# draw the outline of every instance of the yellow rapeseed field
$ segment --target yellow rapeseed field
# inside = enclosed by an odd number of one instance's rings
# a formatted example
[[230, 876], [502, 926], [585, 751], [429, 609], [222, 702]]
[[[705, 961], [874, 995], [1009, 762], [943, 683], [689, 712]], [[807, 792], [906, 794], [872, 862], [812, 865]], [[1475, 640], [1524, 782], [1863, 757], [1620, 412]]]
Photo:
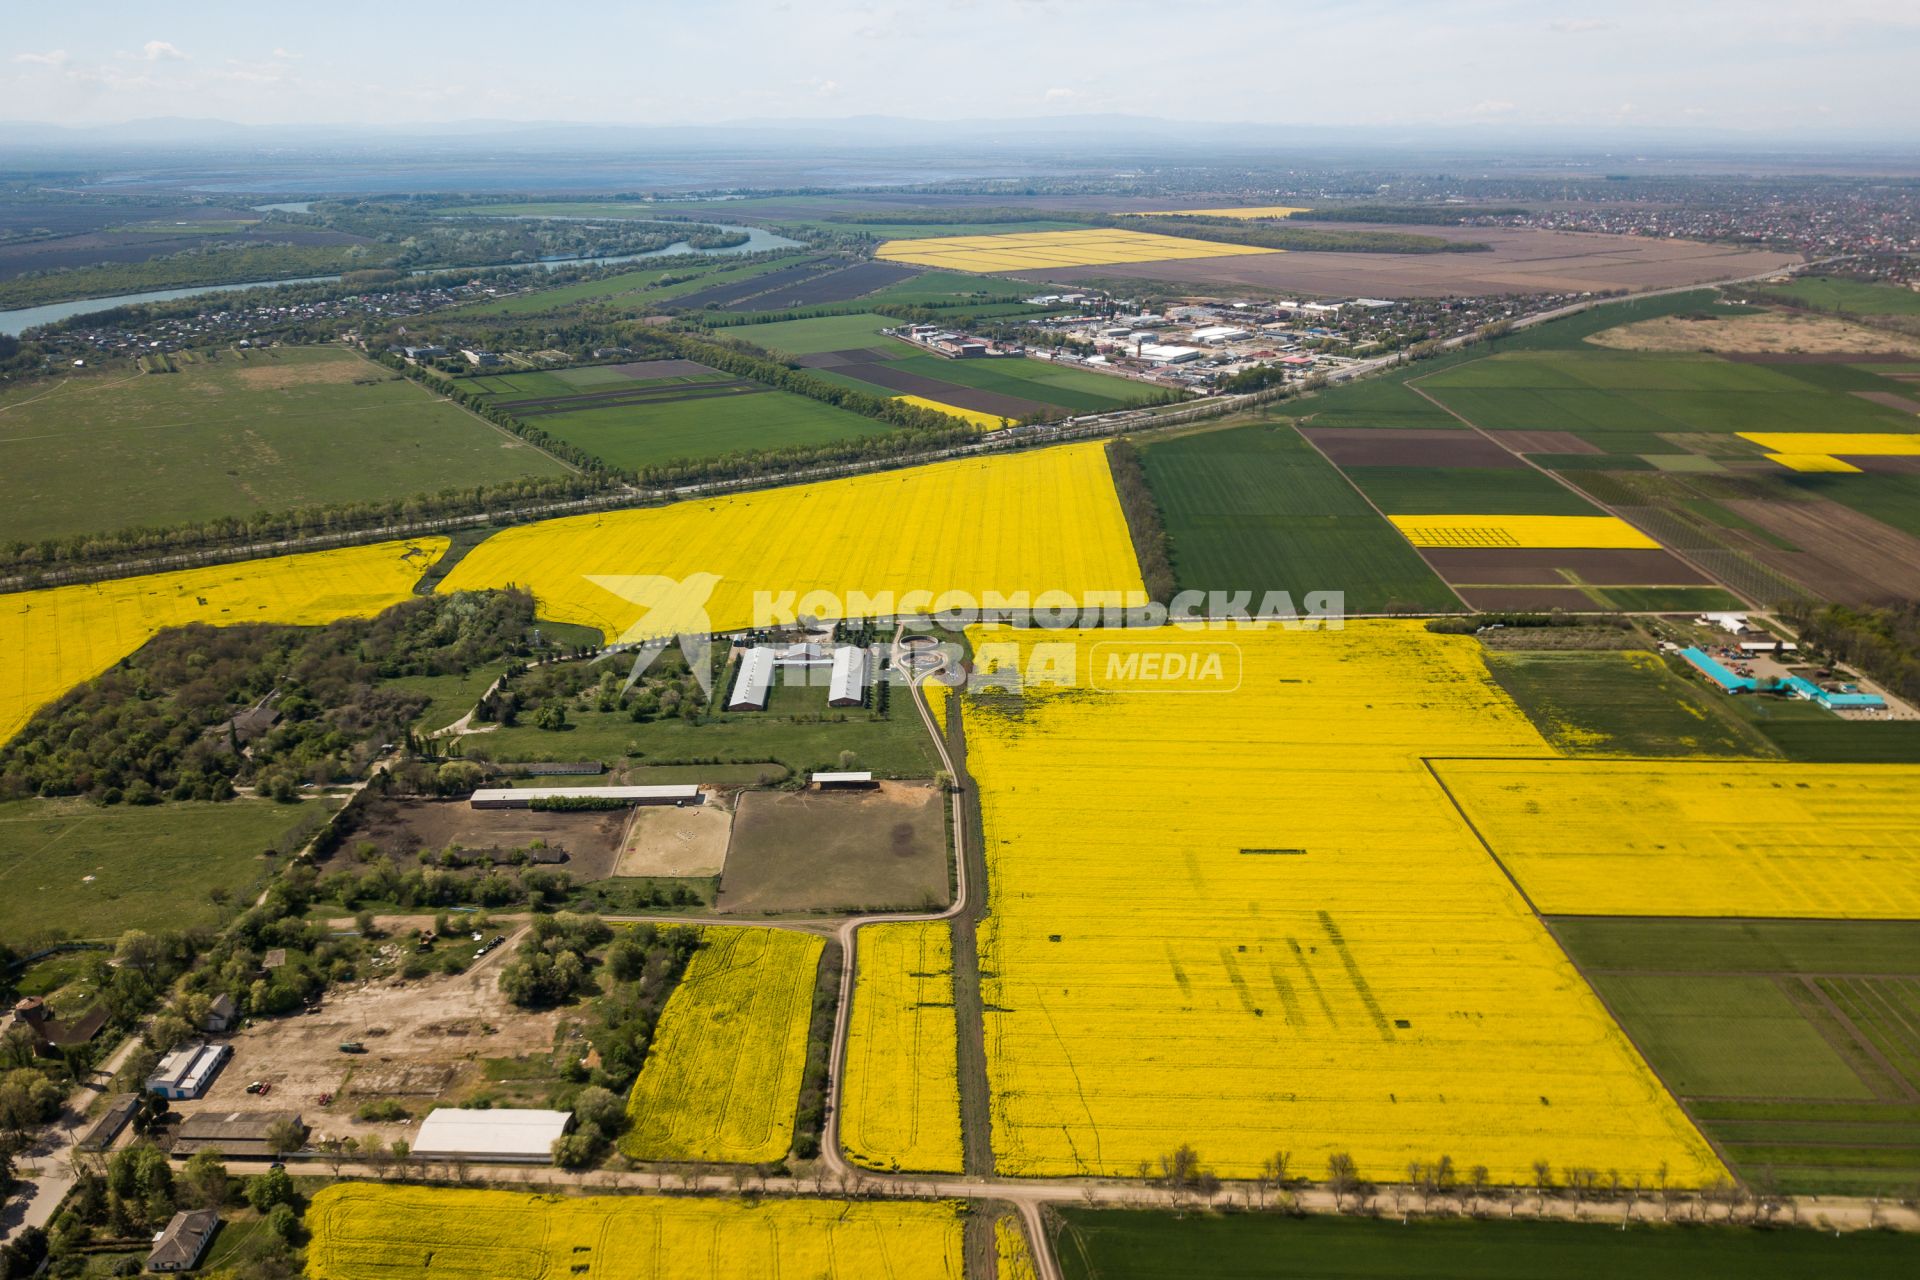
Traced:
[[[1102, 445], [1091, 444], [1016, 453], [638, 510], [573, 517], [513, 528], [493, 536], [464, 558], [440, 585], [444, 592], [521, 585], [534, 591], [546, 618], [596, 627], [615, 641], [637, 626], [647, 634], [738, 629], [753, 623], [755, 592], [827, 592], [844, 604], [849, 593], [970, 592], [1121, 592], [1144, 599], [1144, 589]], [[822, 616], [837, 616], [833, 599], [812, 606]]]
[[371, 615], [408, 598], [415, 583], [449, 546], [445, 538], [434, 537], [244, 562], [0, 596], [0, 686], [0, 743], [12, 738], [38, 708], [129, 655], [159, 631], [193, 622], [321, 625], [348, 616]]
[[856, 935], [856, 981], [847, 1040], [840, 1136], [847, 1157], [874, 1169], [922, 1172], [960, 1172], [962, 1159], [957, 1073], [951, 930], [945, 921], [868, 925]]
[[1659, 544], [1626, 522], [1613, 516], [1467, 515], [1406, 515], [1392, 515], [1388, 518], [1414, 546], [1432, 548], [1469, 547], [1498, 547], [1552, 549], [1616, 549], [1657, 548]]
[[1147, 211], [1123, 215], [1148, 217], [1159, 216], [1211, 216], [1246, 220], [1283, 219], [1298, 214], [1310, 212], [1308, 208], [1280, 206], [1257, 206], [1249, 207]]
[[1705, 761], [1567, 760], [1546, 761], [1456, 760], [1436, 762], [1435, 769], [1466, 815], [1541, 911], [1552, 914], [1920, 919], [1920, 766]]
[[813, 991], [823, 944], [821, 938], [783, 928], [702, 927], [702, 943], [664, 1008], [648, 1056], [627, 1105], [632, 1124], [619, 1143], [624, 1153], [644, 1161], [691, 1160], [754, 1163], [778, 1161], [789, 1151], [804, 1067]]
[[1031, 673], [1035, 656], [1078, 668], [1078, 685], [1008, 694], [974, 686], [965, 696], [970, 766], [982, 803], [990, 887], [981, 958], [997, 1170], [1014, 1175], [1127, 1174], [1188, 1142], [1221, 1176], [1250, 1177], [1275, 1150], [1291, 1150], [1296, 1169], [1318, 1175], [1332, 1152], [1349, 1151], [1365, 1177], [1401, 1180], [1409, 1161], [1449, 1154], [1461, 1169], [1484, 1163], [1497, 1181], [1525, 1182], [1535, 1159], [1653, 1179], [1663, 1163], [1676, 1183], [1699, 1184], [1724, 1170], [1460, 817], [1424, 762], [1425, 755], [1549, 756], [1549, 747], [1489, 677], [1475, 639], [1429, 634], [1418, 621], [1350, 621], [1342, 631], [1210, 634], [1240, 646], [1232, 696], [1196, 694], [1197, 683], [1152, 693], [1145, 677], [1117, 681], [1097, 664], [1153, 652], [1169, 632], [971, 633], [983, 672], [1011, 657]]
[[1920, 456], [1920, 433], [1768, 432], [1739, 432], [1739, 436], [1769, 451], [1784, 454], [1813, 454], [1833, 456]]
[[1767, 453], [1765, 459], [1798, 472], [1859, 473], [1862, 469], [1833, 456], [1814, 453]]
[[996, 1218], [994, 1223], [998, 1280], [1039, 1280], [1025, 1234], [1018, 1219], [1004, 1215]]
[[1274, 249], [1104, 228], [1080, 230], [894, 240], [881, 245], [874, 255], [879, 259], [965, 272], [992, 272], [1202, 258], [1280, 252]]
[[569, 1197], [502, 1191], [344, 1183], [316, 1191], [305, 1220], [310, 1234], [307, 1275], [313, 1280], [382, 1280], [423, 1277], [439, 1280], [575, 1280], [580, 1276], [639, 1280], [766, 1280], [771, 1277], [844, 1280], [963, 1280], [962, 1217], [955, 1202], [837, 1201], [775, 1198], [756, 1201], [648, 1195]]
[[915, 395], [903, 395], [892, 398], [901, 402], [920, 408], [934, 411], [958, 418], [985, 431], [999, 430], [1011, 424], [1011, 419], [982, 411], [970, 409]]

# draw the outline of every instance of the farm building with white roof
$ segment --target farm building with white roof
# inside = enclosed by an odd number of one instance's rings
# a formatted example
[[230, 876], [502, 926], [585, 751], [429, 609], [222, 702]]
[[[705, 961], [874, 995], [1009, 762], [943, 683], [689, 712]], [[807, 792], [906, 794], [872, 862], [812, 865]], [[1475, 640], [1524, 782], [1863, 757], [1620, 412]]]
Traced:
[[416, 1158], [435, 1160], [465, 1160], [506, 1163], [546, 1163], [552, 1159], [552, 1143], [566, 1133], [572, 1122], [572, 1113], [558, 1110], [437, 1108], [430, 1112], [418, 1129], [411, 1151]]

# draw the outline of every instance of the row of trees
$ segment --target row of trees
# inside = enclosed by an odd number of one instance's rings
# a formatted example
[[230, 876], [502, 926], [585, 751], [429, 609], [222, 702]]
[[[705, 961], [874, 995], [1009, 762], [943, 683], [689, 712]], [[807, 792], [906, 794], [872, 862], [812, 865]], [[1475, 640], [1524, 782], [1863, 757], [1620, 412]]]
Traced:
[[1127, 437], [1118, 437], [1107, 444], [1107, 455], [1118, 499], [1126, 521], [1148, 595], [1160, 603], [1170, 603], [1176, 590], [1176, 579], [1171, 563], [1171, 545], [1157, 500], [1153, 492], [1137, 447]]
[[1816, 607], [1804, 601], [1786, 606], [1782, 613], [1794, 623], [1803, 648], [1825, 653], [1862, 670], [1894, 694], [1910, 701], [1920, 701], [1920, 602], [1909, 601], [1880, 606], [1830, 605]]

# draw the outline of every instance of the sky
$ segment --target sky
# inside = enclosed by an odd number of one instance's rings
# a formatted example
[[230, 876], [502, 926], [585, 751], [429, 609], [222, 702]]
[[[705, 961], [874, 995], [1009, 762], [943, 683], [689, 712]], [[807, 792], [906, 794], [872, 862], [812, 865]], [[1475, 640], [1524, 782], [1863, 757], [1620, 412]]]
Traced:
[[214, 118], [246, 123], [402, 124], [483, 119], [641, 124], [886, 115], [947, 120], [1116, 113], [1190, 121], [1550, 129], [1663, 128], [1791, 136], [1913, 136], [1920, 110], [1920, 0], [1590, 0], [905, 0], [703, 0], [534, 4], [471, 0], [459, 6], [342, 0], [296, 5], [218, 0], [171, 6], [103, 0], [64, 6], [0, 0], [0, 120], [96, 125], [157, 117]]

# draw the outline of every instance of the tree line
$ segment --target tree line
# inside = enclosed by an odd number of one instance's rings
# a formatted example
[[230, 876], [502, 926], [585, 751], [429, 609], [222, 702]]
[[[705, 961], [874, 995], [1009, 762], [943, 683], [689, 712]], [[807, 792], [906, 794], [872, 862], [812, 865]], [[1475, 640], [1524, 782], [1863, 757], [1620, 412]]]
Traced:
[[1176, 590], [1176, 579], [1171, 563], [1170, 539], [1138, 449], [1128, 437], [1118, 437], [1108, 442], [1106, 452], [1115, 487], [1149, 598], [1163, 604], [1170, 603]]

